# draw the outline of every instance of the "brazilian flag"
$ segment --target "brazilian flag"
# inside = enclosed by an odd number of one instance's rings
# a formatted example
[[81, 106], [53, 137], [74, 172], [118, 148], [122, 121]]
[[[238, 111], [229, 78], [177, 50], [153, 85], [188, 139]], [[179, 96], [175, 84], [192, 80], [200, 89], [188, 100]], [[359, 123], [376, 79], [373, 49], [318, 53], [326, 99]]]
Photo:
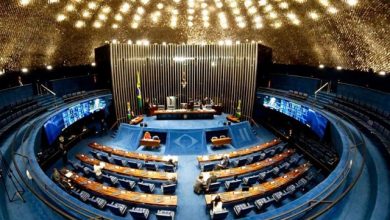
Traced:
[[136, 90], [137, 96], [137, 100], [138, 106], [141, 110], [143, 105], [142, 101], [141, 88], [141, 79], [140, 74], [141, 73], [137, 72], [137, 92]]

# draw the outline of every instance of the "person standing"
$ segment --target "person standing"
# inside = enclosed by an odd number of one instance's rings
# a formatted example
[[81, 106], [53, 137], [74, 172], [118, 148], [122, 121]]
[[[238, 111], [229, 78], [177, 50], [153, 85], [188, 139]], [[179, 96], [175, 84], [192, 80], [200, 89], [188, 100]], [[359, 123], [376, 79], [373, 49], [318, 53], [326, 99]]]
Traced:
[[59, 147], [62, 154], [62, 160], [64, 165], [66, 165], [68, 161], [67, 152], [67, 150], [64, 144], [64, 138], [65, 137], [61, 136], [59, 138]]

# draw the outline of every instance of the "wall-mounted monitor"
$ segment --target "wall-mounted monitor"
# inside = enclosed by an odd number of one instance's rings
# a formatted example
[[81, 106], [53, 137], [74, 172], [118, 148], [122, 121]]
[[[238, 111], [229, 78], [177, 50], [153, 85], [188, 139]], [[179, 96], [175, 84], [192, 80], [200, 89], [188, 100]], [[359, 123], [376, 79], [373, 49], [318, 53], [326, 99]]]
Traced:
[[77, 121], [85, 117], [106, 107], [106, 103], [105, 99], [97, 98], [80, 103], [70, 107], [58, 113], [50, 118], [43, 126], [47, 137], [48, 143], [51, 144], [54, 142], [64, 129], [68, 127]]
[[291, 101], [275, 97], [269, 96], [265, 96], [263, 99], [263, 106], [277, 111], [289, 116], [295, 119], [304, 124], [310, 128], [321, 138], [324, 136], [326, 128], [328, 121], [321, 113], [315, 111], [309, 107], [298, 104]]

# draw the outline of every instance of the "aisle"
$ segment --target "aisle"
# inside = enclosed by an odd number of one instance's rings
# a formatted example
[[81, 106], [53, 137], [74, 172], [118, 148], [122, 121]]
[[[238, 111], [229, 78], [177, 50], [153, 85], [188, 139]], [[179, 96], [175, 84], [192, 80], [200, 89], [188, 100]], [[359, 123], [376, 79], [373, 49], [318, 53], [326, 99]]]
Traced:
[[178, 187], [176, 193], [178, 197], [177, 215], [175, 219], [191, 220], [192, 219], [210, 219], [206, 211], [204, 199], [204, 195], [196, 195], [193, 191], [193, 186], [197, 177], [200, 172], [195, 155], [189, 155], [185, 156], [179, 156], [178, 183]]

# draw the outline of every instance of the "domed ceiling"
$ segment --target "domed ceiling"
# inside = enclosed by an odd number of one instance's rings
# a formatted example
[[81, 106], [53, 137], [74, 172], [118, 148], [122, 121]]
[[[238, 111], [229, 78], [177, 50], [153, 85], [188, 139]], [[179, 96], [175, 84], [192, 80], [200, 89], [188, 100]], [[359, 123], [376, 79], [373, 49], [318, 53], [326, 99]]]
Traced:
[[234, 44], [254, 41], [273, 48], [275, 63], [338, 66], [345, 68], [367, 70], [371, 67], [375, 71], [390, 71], [390, 0], [384, 0], [1, 0], [0, 5], [0, 69], [17, 71], [23, 68], [40, 68], [46, 66], [68, 66], [91, 63], [94, 59], [93, 49], [108, 41], [112, 42], [154, 44], [152, 43], [197, 43]]

